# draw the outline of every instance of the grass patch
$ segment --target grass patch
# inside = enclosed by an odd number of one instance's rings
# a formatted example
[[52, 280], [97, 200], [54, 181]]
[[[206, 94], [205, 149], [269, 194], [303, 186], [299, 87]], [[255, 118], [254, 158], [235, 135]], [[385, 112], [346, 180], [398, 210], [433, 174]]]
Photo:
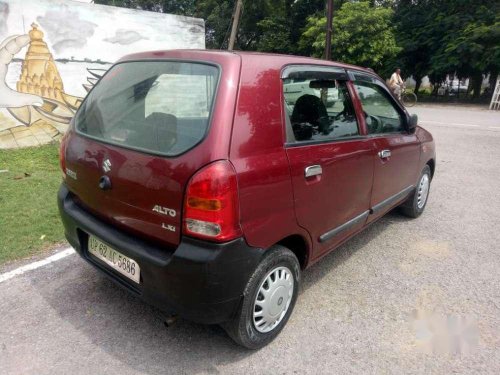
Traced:
[[56, 195], [62, 178], [59, 166], [58, 153], [58, 144], [51, 144], [46, 146], [19, 149], [15, 150], [0, 150], [0, 170], [7, 170], [7, 172], [0, 172], [0, 264], [40, 253], [56, 244], [64, 241], [63, 227], [58, 214]]

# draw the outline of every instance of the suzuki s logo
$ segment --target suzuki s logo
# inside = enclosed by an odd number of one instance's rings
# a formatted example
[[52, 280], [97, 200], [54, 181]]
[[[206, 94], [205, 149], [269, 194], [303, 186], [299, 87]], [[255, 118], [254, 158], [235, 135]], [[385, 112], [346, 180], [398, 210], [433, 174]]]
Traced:
[[109, 159], [105, 159], [103, 163], [102, 168], [105, 173], [109, 172], [111, 170], [111, 166], [112, 166], [110, 161]]

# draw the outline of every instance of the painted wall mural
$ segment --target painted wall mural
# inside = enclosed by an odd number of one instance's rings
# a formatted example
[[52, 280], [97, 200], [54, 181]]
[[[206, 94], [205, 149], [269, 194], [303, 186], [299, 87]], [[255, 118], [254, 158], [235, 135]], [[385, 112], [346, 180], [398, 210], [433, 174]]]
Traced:
[[182, 48], [204, 48], [204, 20], [185, 17], [75, 2], [68, 0], [0, 0], [0, 149], [41, 145], [56, 140], [63, 134], [86, 94], [110, 66], [112, 62], [126, 54], [144, 50]]

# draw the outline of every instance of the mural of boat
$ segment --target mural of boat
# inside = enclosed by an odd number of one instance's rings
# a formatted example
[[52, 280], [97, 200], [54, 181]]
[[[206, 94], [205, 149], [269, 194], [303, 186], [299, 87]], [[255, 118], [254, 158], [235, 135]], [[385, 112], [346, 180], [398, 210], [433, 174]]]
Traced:
[[87, 68], [87, 71], [93, 76], [98, 79], [99, 79], [104, 75], [107, 70], [108, 69], [95, 69]]
[[64, 93], [62, 93], [62, 97], [64, 101], [64, 102], [72, 111], [76, 112], [76, 111], [79, 107], [81, 104], [83, 100], [83, 98], [71, 95]]
[[88, 92], [95, 86], [91, 84], [82, 84], [83, 88]]
[[95, 85], [99, 79], [98, 78], [88, 77], [87, 78], [88, 83], [93, 84], [91, 85]]
[[69, 124], [75, 112], [68, 107], [54, 100], [43, 98], [43, 105], [39, 107], [35, 106], [27, 106], [15, 108], [7, 108], [7, 109], [13, 117], [26, 126], [30, 126], [40, 120], [42, 120], [51, 123], [56, 123], [61, 125], [65, 125]]

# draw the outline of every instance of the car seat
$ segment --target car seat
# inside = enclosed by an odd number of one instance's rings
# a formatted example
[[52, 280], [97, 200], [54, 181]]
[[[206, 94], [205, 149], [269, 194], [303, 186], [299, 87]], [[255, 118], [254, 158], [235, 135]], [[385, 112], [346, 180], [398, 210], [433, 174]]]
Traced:
[[306, 94], [298, 98], [295, 104], [291, 117], [292, 127], [296, 124], [310, 123], [319, 132], [323, 134], [328, 134], [330, 124], [326, 107], [320, 98], [314, 95]]

